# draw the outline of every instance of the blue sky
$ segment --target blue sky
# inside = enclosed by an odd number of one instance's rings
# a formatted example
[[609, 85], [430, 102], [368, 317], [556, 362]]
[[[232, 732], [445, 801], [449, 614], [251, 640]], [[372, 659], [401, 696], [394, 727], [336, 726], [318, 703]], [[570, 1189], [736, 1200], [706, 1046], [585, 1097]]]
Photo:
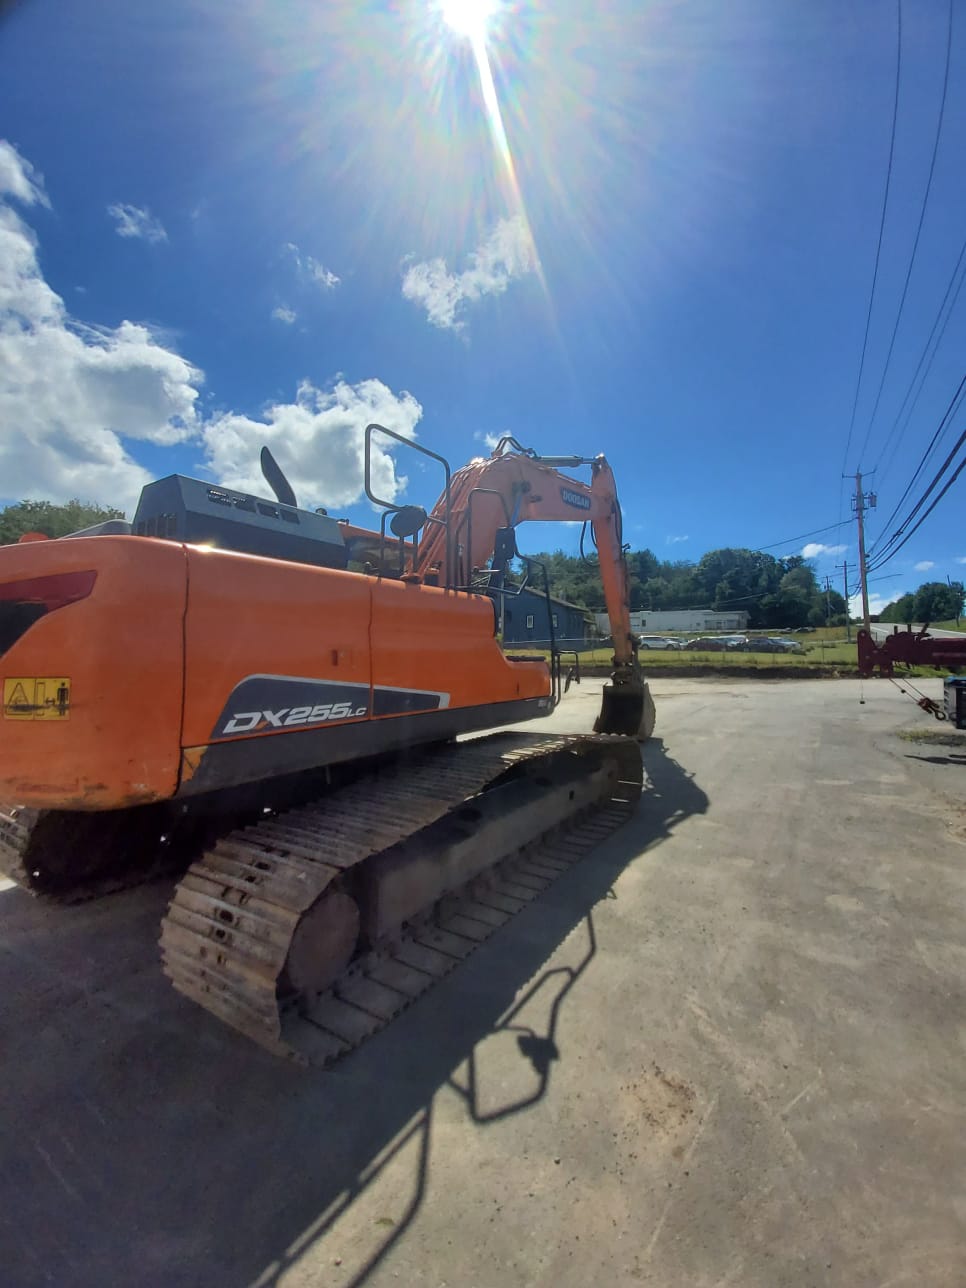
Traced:
[[[797, 536], [850, 517], [841, 471], [877, 467], [873, 539], [899, 497], [962, 377], [966, 298], [959, 299], [899, 445], [890, 433], [956, 263], [963, 237], [966, 20], [955, 24], [944, 124], [920, 246], [876, 418], [870, 419], [913, 245], [939, 111], [949, 14], [944, 0], [904, 5], [901, 85], [891, 189], [865, 367], [851, 445], [846, 455], [886, 177], [895, 76], [896, 8], [883, 0], [708, 0], [701, 2], [534, 0], [498, 5], [487, 28], [488, 95], [471, 39], [447, 25], [436, 2], [218, 3], [22, 0], [0, 24], [0, 213], [0, 499], [77, 496], [131, 507], [143, 480], [176, 471], [256, 488], [259, 445], [270, 442], [303, 502], [368, 522], [361, 496], [361, 428], [375, 418], [461, 464], [505, 432], [543, 452], [605, 453], [616, 468], [631, 544], [687, 560], [720, 545], [774, 546], [773, 553], [812, 552], [820, 576], [856, 554], [853, 526], [817, 535], [818, 551]], [[961, 481], [870, 588], [887, 599], [927, 579], [966, 574]], [[436, 496], [436, 477], [387, 456], [378, 463], [382, 488], [426, 505]], [[571, 529], [520, 532], [522, 549], [573, 543]]]

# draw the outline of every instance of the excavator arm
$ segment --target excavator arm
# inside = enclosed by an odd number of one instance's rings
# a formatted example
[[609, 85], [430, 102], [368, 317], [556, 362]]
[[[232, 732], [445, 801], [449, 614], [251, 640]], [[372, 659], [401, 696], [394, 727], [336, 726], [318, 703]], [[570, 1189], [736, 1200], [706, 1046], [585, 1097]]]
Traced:
[[[614, 649], [612, 682], [605, 687], [602, 711], [595, 728], [599, 732], [649, 737], [654, 725], [653, 704], [639, 666], [636, 641], [631, 631], [628, 574], [623, 548], [622, 517], [613, 470], [603, 455], [543, 457], [504, 437], [489, 458], [476, 460], [456, 472], [430, 514], [413, 562], [413, 575], [454, 587], [469, 586], [474, 573], [484, 568], [496, 550], [501, 533], [526, 521], [590, 522], [596, 546]], [[588, 484], [560, 471], [590, 465], [592, 481]]]

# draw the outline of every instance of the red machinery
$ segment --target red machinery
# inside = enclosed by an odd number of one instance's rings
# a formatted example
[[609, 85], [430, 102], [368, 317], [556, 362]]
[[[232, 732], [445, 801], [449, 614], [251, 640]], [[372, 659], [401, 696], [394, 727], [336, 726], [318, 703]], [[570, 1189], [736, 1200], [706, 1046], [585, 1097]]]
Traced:
[[966, 666], [966, 636], [955, 638], [929, 636], [928, 624], [914, 633], [911, 627], [901, 632], [898, 627], [882, 641], [876, 641], [868, 631], [860, 629], [857, 634], [858, 666], [859, 675], [864, 678], [872, 677], [877, 672], [881, 677], [892, 678], [895, 664], [926, 666], [955, 673]]
[[[858, 669], [860, 677], [867, 678], [876, 674], [898, 684], [894, 677], [894, 666], [927, 666], [954, 673], [966, 666], [966, 637], [935, 637], [928, 635], [928, 623], [915, 633], [910, 626], [902, 632], [897, 627], [881, 642], [874, 639], [869, 631], [860, 628], [857, 635]], [[915, 693], [917, 705], [938, 720], [950, 720], [958, 728], [966, 727], [964, 716], [963, 681], [948, 679], [944, 685], [945, 701], [944, 706], [917, 690], [906, 678], [902, 682]], [[902, 692], [908, 691], [899, 685]]]

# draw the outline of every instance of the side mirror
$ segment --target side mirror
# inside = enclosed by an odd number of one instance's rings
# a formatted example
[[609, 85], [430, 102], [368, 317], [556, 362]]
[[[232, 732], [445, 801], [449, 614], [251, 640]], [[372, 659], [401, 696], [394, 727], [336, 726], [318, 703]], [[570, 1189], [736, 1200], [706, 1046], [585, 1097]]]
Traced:
[[403, 539], [414, 535], [425, 525], [427, 518], [427, 512], [420, 506], [410, 505], [402, 507], [393, 514], [389, 524], [391, 532], [398, 538]]

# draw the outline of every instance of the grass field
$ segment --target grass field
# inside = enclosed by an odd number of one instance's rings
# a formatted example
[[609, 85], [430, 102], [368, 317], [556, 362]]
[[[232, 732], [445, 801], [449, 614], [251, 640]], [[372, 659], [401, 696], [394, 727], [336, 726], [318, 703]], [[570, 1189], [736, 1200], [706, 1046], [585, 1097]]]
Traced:
[[[724, 675], [738, 672], [767, 675], [771, 672], [786, 673], [800, 671], [803, 675], [855, 675], [857, 663], [855, 636], [856, 627], [852, 627], [852, 641], [847, 640], [845, 627], [819, 628], [811, 633], [796, 637], [802, 646], [801, 650], [788, 653], [760, 653], [741, 651], [662, 650], [641, 649], [640, 660], [645, 672], [651, 674], [683, 674], [697, 670], [704, 673], [720, 670]], [[608, 646], [580, 653], [581, 667], [607, 668], [611, 665], [612, 649]], [[515, 656], [549, 657], [548, 652], [509, 646], [507, 650]], [[937, 673], [931, 669], [918, 667], [903, 672], [911, 676], [929, 677]]]
[[[762, 671], [795, 669], [812, 670], [820, 668], [833, 672], [845, 668], [854, 670], [856, 661], [855, 644], [833, 642], [797, 653], [707, 652], [696, 650], [643, 650], [640, 655], [642, 665], [647, 672], [684, 672], [698, 668], [758, 670]], [[611, 647], [582, 652], [580, 656], [581, 666], [610, 666], [613, 653]], [[516, 656], [549, 657], [547, 650], [528, 650], [511, 647], [506, 650]]]

